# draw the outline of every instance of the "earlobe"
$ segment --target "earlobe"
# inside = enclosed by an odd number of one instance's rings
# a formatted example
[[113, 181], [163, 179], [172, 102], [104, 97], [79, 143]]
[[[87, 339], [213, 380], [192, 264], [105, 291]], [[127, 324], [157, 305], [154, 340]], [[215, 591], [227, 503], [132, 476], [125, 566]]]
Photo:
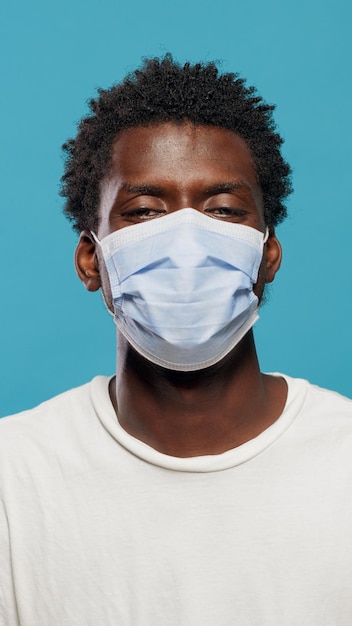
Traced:
[[282, 258], [282, 249], [280, 243], [277, 238], [273, 227], [271, 226], [268, 240], [266, 244], [266, 272], [265, 283], [271, 283], [274, 279], [276, 274], [280, 267]]
[[101, 286], [101, 282], [99, 270], [98, 260], [96, 252], [96, 244], [90, 232], [88, 231], [83, 231], [80, 235], [79, 241], [76, 248], [75, 255], [75, 265], [78, 276], [85, 286], [90, 291], [97, 291]]

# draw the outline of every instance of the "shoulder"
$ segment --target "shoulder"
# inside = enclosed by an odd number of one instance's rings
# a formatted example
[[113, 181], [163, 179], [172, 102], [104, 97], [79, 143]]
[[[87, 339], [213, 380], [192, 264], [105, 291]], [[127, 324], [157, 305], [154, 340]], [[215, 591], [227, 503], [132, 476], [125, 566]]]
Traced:
[[285, 411], [291, 413], [295, 427], [295, 432], [299, 432], [307, 438], [311, 437], [313, 441], [324, 443], [324, 441], [337, 444], [343, 442], [352, 447], [352, 400], [336, 392], [312, 384], [305, 380], [278, 374], [285, 379], [288, 385], [288, 397]]
[[311, 410], [313, 411], [319, 409], [319, 412], [330, 413], [331, 411], [347, 415], [352, 419], [352, 401], [351, 399], [332, 390], [320, 387], [305, 380], [281, 374], [277, 374], [285, 379], [288, 385], [289, 394], [295, 395], [299, 395], [305, 399], [304, 406], [305, 410]]
[[0, 428], [4, 431], [15, 429], [20, 426], [32, 425], [39, 420], [46, 419], [44, 420], [62, 416], [67, 416], [68, 412], [72, 411], [75, 413], [85, 406], [90, 403], [90, 390], [93, 382], [100, 379], [104, 381], [106, 377], [96, 377], [90, 382], [62, 393], [46, 401], [31, 409], [23, 411], [19, 413], [7, 416], [0, 419]]
[[14, 456], [34, 454], [42, 445], [48, 447], [50, 441], [56, 444], [67, 438], [72, 437], [82, 429], [83, 424], [87, 425], [94, 420], [96, 414], [94, 396], [98, 392], [108, 394], [109, 377], [99, 376], [88, 383], [65, 392], [46, 401], [34, 408], [23, 412], [5, 417], [0, 419], [0, 460]]

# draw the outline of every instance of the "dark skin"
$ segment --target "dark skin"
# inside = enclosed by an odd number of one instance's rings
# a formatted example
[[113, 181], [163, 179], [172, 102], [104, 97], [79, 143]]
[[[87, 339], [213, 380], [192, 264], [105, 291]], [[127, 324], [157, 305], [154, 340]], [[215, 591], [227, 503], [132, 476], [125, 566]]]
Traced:
[[[132, 349], [124, 338], [119, 334], [117, 374], [110, 384], [110, 396], [120, 423], [127, 432], [165, 454], [181, 457], [218, 454], [241, 445], [258, 435], [276, 421], [282, 412], [287, 396], [286, 384], [283, 379], [262, 374], [259, 367], [252, 330], [223, 360], [211, 367], [195, 372], [177, 372], [165, 369], [151, 363]], [[250, 226], [264, 233], [265, 228], [262, 193], [258, 183], [250, 152], [244, 140], [231, 131], [215, 127], [200, 126], [186, 122], [181, 124], [167, 123], [129, 129], [122, 132], [115, 141], [110, 170], [102, 184], [99, 212], [100, 222], [97, 236], [101, 239], [110, 233], [188, 207], [201, 211], [213, 218]], [[76, 250], [76, 266], [78, 274], [88, 290], [95, 291], [102, 287], [107, 304], [111, 309], [111, 294], [104, 264], [91, 233], [83, 231]], [[261, 299], [265, 283], [271, 283], [281, 263], [281, 247], [271, 227], [255, 289], [256, 295]]]

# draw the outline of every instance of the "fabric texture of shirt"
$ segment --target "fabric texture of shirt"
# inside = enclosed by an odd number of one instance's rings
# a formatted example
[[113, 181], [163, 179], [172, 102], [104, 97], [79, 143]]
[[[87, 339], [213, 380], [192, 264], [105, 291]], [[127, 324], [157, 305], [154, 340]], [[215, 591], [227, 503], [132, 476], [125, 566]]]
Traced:
[[166, 456], [129, 435], [119, 424], [108, 395], [109, 378], [97, 377], [90, 383], [56, 397], [34, 409], [0, 420], [0, 626], [259, 626], [352, 626], [352, 401], [303, 381], [284, 376], [288, 384], [288, 400], [280, 419], [254, 439], [224, 454], [187, 458]]

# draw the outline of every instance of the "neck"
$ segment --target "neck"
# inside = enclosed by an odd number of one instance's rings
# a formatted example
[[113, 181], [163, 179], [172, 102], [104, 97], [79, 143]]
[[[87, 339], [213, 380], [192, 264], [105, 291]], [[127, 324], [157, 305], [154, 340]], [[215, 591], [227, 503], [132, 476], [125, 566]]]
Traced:
[[215, 366], [194, 372], [176, 372], [151, 364], [129, 347], [119, 351], [119, 365], [117, 378], [112, 381], [110, 393], [120, 423], [127, 432], [163, 453], [174, 456], [182, 457], [217, 454], [241, 445], [259, 434], [276, 420], [282, 412], [286, 397], [286, 384], [282, 379], [263, 375], [260, 370], [251, 330], [240, 343], [228, 356]]

